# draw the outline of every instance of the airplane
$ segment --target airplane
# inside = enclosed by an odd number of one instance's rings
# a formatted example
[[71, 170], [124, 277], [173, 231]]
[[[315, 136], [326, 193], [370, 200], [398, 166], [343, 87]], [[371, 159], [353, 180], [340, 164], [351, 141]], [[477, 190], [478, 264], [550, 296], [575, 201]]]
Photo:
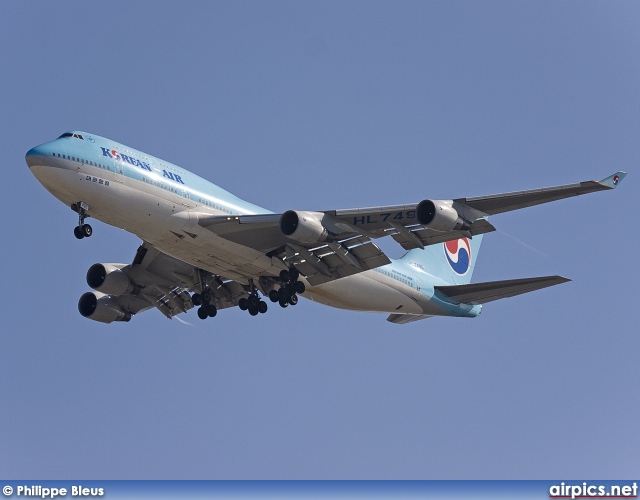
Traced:
[[[82, 316], [100, 322], [128, 321], [136, 314], [155, 307], [169, 319], [196, 307], [199, 319], [214, 317], [220, 310], [236, 306], [254, 316], [268, 311], [266, 298], [284, 308], [298, 304], [298, 295], [332, 307], [387, 314], [390, 323], [403, 324], [436, 316], [477, 317], [486, 303], [571, 281], [559, 275], [476, 283], [470, 283], [483, 236], [496, 229], [487, 219], [493, 215], [579, 195], [616, 188], [627, 173], [620, 171], [597, 181], [486, 196], [443, 200], [424, 199], [418, 203], [320, 211], [292, 210], [277, 214], [239, 198], [212, 183], [176, 165], [103, 137], [81, 131], [71, 131], [27, 151], [26, 161], [32, 173], [49, 192], [79, 215], [74, 234], [79, 240], [93, 235], [93, 228], [84, 221], [91, 217], [135, 234], [143, 240], [130, 264], [100, 262], [90, 267], [85, 280], [94, 291], [82, 294], [77, 307]], [[407, 251], [401, 259], [391, 260], [372, 240], [389, 236]]]

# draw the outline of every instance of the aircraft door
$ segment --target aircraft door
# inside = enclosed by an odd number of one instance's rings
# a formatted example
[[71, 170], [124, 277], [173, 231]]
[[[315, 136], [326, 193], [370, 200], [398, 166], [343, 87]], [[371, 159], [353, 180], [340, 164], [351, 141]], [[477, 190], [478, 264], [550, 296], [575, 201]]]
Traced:
[[121, 183], [123, 182], [123, 169], [122, 160], [120, 156], [119, 155], [114, 158], [114, 180]]
[[414, 289], [412, 295], [414, 299], [414, 300], [418, 300], [421, 294], [421, 288], [422, 284], [420, 279], [414, 278]]

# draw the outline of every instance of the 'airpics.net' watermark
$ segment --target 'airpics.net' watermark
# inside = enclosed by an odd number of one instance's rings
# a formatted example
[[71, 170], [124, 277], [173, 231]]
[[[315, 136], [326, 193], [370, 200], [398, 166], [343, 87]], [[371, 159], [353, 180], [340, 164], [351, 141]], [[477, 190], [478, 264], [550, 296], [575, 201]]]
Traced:
[[613, 485], [607, 486], [590, 484], [584, 481], [581, 485], [577, 484], [566, 484], [562, 482], [558, 485], [552, 485], [549, 489], [549, 498], [568, 498], [572, 499], [585, 498], [637, 498], [638, 494], [638, 487], [636, 482], [625, 485]]

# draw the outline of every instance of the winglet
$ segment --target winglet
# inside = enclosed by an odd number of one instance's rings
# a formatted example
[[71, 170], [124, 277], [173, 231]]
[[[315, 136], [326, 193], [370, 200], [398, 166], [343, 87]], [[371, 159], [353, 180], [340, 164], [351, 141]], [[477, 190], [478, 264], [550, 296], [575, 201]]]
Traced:
[[612, 189], [616, 187], [624, 178], [627, 174], [623, 171], [619, 171], [598, 182], [605, 185]]

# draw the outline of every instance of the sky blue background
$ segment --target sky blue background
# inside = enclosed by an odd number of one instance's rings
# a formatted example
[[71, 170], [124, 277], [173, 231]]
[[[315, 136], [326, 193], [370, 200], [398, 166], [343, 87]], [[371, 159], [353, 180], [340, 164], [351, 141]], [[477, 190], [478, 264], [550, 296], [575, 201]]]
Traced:
[[[640, 468], [640, 429], [638, 307], [638, 159], [640, 155], [640, 2], [35, 2], [0, 3], [0, 146], [3, 154], [2, 323], [0, 338], [0, 476], [7, 478], [92, 479], [392, 479], [633, 477]], [[485, 237], [474, 277], [475, 282], [562, 273], [574, 282], [488, 305], [478, 319], [431, 319], [403, 326], [388, 324], [383, 315], [339, 311], [303, 301], [296, 308], [274, 309], [256, 318], [232, 309], [202, 323], [193, 312], [182, 316], [189, 326], [151, 310], [126, 324], [101, 325], [80, 317], [75, 304], [87, 287], [84, 273], [95, 262], [131, 262], [139, 239], [95, 221], [92, 239], [77, 241], [71, 232], [78, 218], [37, 183], [24, 162], [26, 150], [75, 128], [111, 138], [190, 169], [243, 198], [272, 210], [345, 208], [487, 194], [598, 179], [622, 168], [630, 174], [615, 192], [601, 193], [491, 218], [499, 231]], [[395, 258], [403, 252], [392, 242], [383, 246]]]

